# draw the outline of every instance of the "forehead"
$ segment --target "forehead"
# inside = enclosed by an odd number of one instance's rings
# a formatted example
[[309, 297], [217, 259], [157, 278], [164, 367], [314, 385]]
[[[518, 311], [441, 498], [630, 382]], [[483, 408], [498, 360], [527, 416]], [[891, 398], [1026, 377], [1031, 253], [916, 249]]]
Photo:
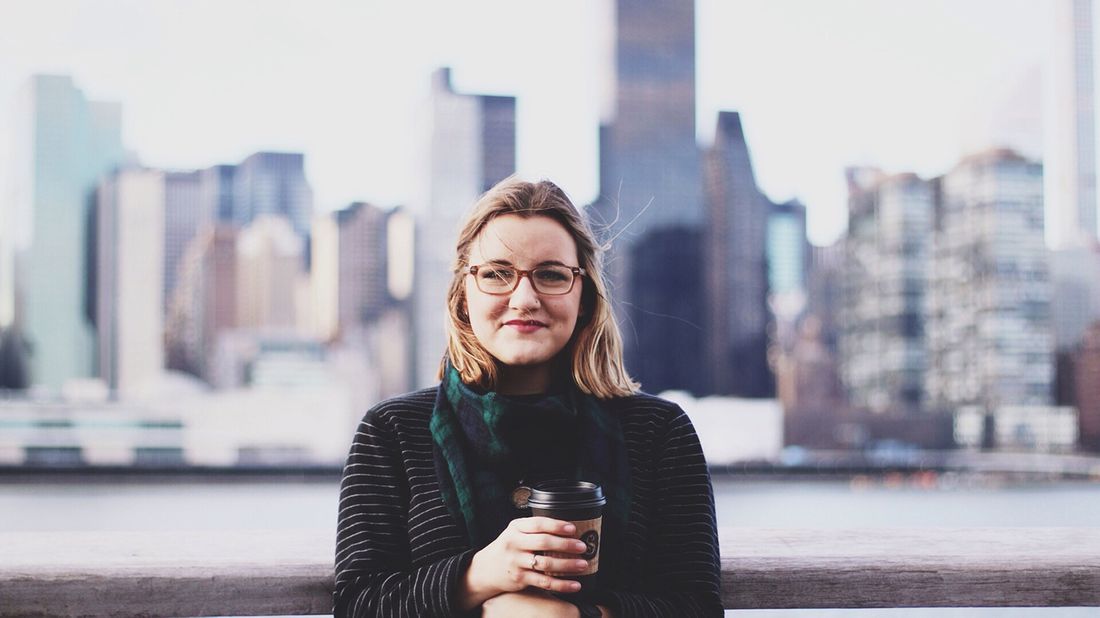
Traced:
[[524, 217], [509, 214], [496, 217], [487, 223], [471, 246], [469, 260], [474, 264], [494, 260], [503, 260], [519, 266], [532, 265], [548, 261], [558, 261], [572, 266], [577, 259], [576, 243], [565, 227], [554, 219], [543, 216]]

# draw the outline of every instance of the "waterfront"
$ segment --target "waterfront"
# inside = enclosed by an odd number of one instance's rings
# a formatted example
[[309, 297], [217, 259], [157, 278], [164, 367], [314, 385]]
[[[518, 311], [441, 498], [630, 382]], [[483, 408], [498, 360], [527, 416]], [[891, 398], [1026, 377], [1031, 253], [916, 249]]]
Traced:
[[[1100, 484], [1083, 482], [1009, 484], [976, 477], [859, 477], [853, 481], [750, 481], [739, 478], [716, 477], [715, 485], [720, 527], [841, 528], [896, 527], [1045, 526], [1095, 527], [1100, 524]], [[302, 483], [246, 482], [174, 483], [64, 482], [0, 485], [0, 528], [9, 531], [94, 530], [250, 530], [330, 529], [334, 527], [337, 486], [331, 481]], [[813, 616], [895, 617], [899, 618], [992, 617], [1074, 618], [1097, 615], [1097, 608], [995, 610], [767, 610], [729, 612], [731, 616], [802, 618]]]

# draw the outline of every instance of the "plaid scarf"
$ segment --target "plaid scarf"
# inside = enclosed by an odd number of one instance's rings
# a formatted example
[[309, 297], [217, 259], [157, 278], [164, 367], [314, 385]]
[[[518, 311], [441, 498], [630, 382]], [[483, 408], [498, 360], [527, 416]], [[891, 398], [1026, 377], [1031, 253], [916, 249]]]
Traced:
[[532, 396], [508, 396], [493, 392], [479, 393], [462, 381], [457, 371], [448, 363], [438, 391], [430, 422], [435, 466], [443, 500], [454, 518], [465, 529], [471, 548], [480, 549], [494, 540], [513, 518], [531, 515], [529, 509], [517, 509], [510, 496], [516, 487], [554, 478], [592, 481], [602, 486], [608, 501], [604, 509], [605, 542], [625, 532], [631, 501], [629, 464], [621, 427], [617, 419], [603, 409], [596, 398], [583, 394], [568, 379], [568, 384], [552, 387], [550, 393]]

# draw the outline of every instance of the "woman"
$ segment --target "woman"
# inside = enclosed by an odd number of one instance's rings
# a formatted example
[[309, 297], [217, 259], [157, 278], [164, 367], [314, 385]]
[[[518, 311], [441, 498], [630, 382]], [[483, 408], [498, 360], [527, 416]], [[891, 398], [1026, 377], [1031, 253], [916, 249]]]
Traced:
[[[690, 421], [676, 405], [640, 392], [624, 370], [620, 335], [610, 307], [601, 269], [600, 246], [565, 193], [550, 181], [531, 183], [507, 178], [476, 203], [459, 234], [453, 280], [448, 293], [447, 349], [440, 369], [440, 386], [388, 400], [368, 411], [355, 436], [341, 485], [336, 556], [335, 616], [446, 616], [480, 612], [485, 616], [720, 616], [719, 561], [711, 484], [699, 442]], [[546, 573], [578, 573], [589, 567], [572, 523], [531, 515], [523, 502], [524, 487], [553, 478], [591, 481], [601, 485], [606, 496], [598, 574], [583, 586], [570, 578]], [[546, 551], [577, 555], [573, 558], [551, 558]]]

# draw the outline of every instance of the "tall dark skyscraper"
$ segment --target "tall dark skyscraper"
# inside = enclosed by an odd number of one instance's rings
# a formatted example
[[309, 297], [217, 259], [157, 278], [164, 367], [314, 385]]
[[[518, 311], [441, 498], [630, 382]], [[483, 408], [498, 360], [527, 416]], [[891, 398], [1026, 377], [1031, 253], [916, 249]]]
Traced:
[[720, 112], [714, 142], [705, 155], [706, 198], [708, 222], [705, 233], [707, 292], [707, 332], [705, 354], [711, 393], [761, 398], [774, 394], [774, 380], [767, 362], [768, 280], [766, 241], [771, 203], [759, 190], [756, 184], [748, 148], [738, 112]]
[[701, 351], [706, 337], [702, 240], [705, 217], [699, 151], [695, 136], [695, 35], [693, 0], [618, 0], [615, 9], [615, 88], [612, 116], [600, 130], [600, 197], [594, 206], [596, 224], [617, 237], [609, 257], [609, 270], [625, 340], [628, 369], [647, 392], [681, 389], [700, 394], [708, 390]]

